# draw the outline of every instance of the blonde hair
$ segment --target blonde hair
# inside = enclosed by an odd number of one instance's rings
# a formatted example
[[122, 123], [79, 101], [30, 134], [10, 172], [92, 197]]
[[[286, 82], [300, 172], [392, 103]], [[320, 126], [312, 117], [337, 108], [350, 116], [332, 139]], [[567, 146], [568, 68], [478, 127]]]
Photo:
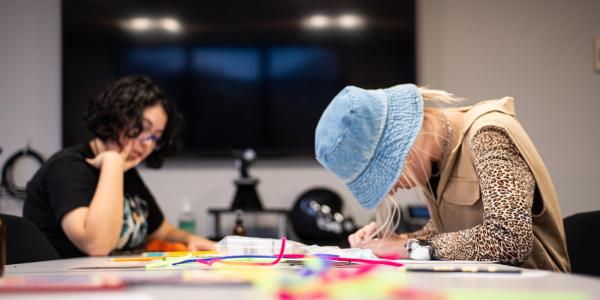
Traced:
[[395, 198], [388, 194], [381, 203], [377, 206], [376, 211], [376, 222], [380, 225], [377, 230], [369, 239], [371, 239], [376, 236], [382, 238], [387, 237], [393, 234], [398, 226], [401, 220], [401, 207], [400, 202], [395, 199]]
[[464, 101], [464, 98], [459, 97], [455, 97], [453, 94], [443, 90], [430, 89], [424, 86], [420, 86], [422, 87], [418, 87], [420, 93], [426, 105], [427, 104], [456, 104]]
[[[399, 199], [388, 194], [380, 204], [376, 207], [376, 222], [380, 225], [377, 231], [370, 238], [378, 237], [383, 238], [393, 235], [401, 220], [401, 203]], [[434, 193], [429, 181], [427, 181], [427, 187], [421, 186], [414, 171], [409, 166], [417, 150], [422, 158], [432, 155], [414, 145], [413, 145], [406, 158], [404, 164], [404, 169], [401, 176], [416, 184], [415, 188], [418, 188], [418, 198], [425, 203], [424, 196], [433, 197]], [[419, 87], [419, 90], [425, 103], [437, 105], [450, 104], [457, 104], [462, 102], [465, 98], [455, 97], [453, 94], [443, 90], [439, 90], [429, 89], [425, 87]], [[439, 111], [438, 109], [430, 108], [426, 108], [422, 127], [419, 136], [424, 135], [439, 136], [435, 133], [424, 130], [428, 126], [424, 126], [426, 122], [431, 122], [431, 115]], [[425, 172], [425, 168], [421, 160], [419, 160], [422, 171]], [[437, 140], [447, 140], [446, 136], [437, 138]]]

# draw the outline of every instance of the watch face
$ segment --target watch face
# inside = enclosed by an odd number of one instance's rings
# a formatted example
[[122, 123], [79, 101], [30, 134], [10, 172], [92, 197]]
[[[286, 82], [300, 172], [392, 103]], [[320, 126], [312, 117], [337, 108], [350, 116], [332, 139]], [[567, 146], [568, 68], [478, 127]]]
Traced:
[[418, 244], [418, 240], [414, 239], [409, 239], [405, 244], [405, 249], [410, 253], [413, 248], [414, 250], [414, 245], [417, 244]]
[[410, 258], [414, 260], [431, 260], [431, 249], [430, 245], [428, 241], [422, 240], [410, 239], [412, 240], [407, 241], [406, 246]]

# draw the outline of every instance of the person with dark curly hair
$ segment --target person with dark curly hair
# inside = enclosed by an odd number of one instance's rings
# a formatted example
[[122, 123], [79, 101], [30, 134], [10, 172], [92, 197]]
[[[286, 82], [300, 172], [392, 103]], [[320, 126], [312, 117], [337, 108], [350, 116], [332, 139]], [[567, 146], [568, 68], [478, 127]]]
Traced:
[[84, 119], [93, 137], [89, 142], [64, 149], [52, 156], [38, 171], [27, 185], [27, 196], [22, 215], [38, 226], [63, 258], [89, 255], [96, 256], [107, 255], [116, 250], [137, 249], [150, 239], [185, 243], [190, 250], [214, 250], [214, 242], [175, 228], [163, 215], [160, 208], [135, 167], [143, 161], [150, 167], [161, 168], [164, 155], [172, 152], [181, 121], [181, 117], [171, 100], [147, 76], [131, 75], [116, 80], [91, 101]]

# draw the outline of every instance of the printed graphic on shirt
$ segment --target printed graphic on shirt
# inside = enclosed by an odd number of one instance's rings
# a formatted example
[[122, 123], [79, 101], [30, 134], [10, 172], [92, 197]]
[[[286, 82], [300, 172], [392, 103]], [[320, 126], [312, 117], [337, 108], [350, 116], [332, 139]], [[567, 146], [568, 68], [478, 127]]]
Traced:
[[117, 249], [127, 249], [134, 248], [141, 245], [146, 237], [148, 228], [147, 218], [148, 216], [148, 205], [146, 201], [136, 196], [131, 196], [126, 194], [124, 204], [124, 221], [119, 240], [117, 245]]

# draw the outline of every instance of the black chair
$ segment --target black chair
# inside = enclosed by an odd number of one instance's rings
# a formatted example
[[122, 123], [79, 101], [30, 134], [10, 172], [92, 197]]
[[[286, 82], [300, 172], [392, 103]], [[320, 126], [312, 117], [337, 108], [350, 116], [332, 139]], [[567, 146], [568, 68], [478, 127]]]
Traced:
[[564, 223], [567, 247], [572, 270], [573, 273], [600, 276], [600, 239], [598, 238], [600, 230], [600, 211], [579, 213], [565, 218]]
[[60, 257], [56, 251], [44, 235], [34, 224], [27, 220], [13, 215], [0, 214], [0, 218], [5, 225], [6, 235], [6, 264], [13, 264], [33, 262], [59, 259]]
[[327, 188], [321, 187], [317, 187], [309, 189], [301, 194], [296, 201], [289, 215], [294, 232], [301, 242], [308, 244], [333, 245], [343, 247], [349, 247], [347, 237], [357, 229], [353, 219], [342, 215], [343, 201], [341, 197], [335, 192]]

